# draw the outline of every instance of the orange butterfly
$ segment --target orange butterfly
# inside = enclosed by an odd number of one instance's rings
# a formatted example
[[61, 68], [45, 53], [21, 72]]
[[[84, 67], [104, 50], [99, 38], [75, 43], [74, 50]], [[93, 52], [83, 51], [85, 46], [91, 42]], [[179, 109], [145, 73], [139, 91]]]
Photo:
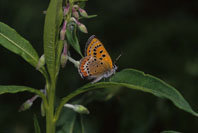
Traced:
[[107, 78], [113, 74], [114, 74], [117, 68], [117, 66], [113, 65], [111, 58], [101, 42], [94, 36], [96, 35], [92, 35], [88, 40], [86, 44], [85, 55], [80, 61], [79, 69], [78, 69], [80, 74], [82, 78], [95, 79], [91, 82], [93, 83], [97, 82], [103, 78]]

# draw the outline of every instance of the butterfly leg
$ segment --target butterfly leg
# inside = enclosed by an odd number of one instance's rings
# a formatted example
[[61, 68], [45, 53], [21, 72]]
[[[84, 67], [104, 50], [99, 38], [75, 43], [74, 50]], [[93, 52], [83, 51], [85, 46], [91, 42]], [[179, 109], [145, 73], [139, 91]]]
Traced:
[[92, 84], [97, 82], [101, 80], [103, 77], [104, 76], [100, 76], [98, 77], [91, 82]]

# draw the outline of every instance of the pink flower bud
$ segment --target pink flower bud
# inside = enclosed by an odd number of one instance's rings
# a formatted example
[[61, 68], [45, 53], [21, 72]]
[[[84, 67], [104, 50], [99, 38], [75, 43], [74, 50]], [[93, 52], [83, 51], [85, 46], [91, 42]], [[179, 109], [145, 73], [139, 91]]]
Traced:
[[60, 40], [65, 40], [65, 38], [66, 28], [67, 23], [66, 19], [63, 23], [62, 30], [61, 28], [60, 35]]
[[78, 5], [74, 5], [73, 8], [77, 10], [79, 9], [79, 6]]
[[86, 11], [80, 8], [79, 9], [80, 15], [83, 17], [88, 18], [88, 15]]
[[33, 102], [32, 101], [28, 99], [28, 100], [23, 103], [19, 109], [19, 112], [24, 111], [28, 109], [32, 106]]
[[64, 46], [63, 51], [61, 55], [61, 64], [62, 68], [64, 68], [67, 62], [67, 43], [68, 42], [64, 41]]
[[78, 23], [78, 22], [73, 16], [72, 18], [71, 16], [70, 21], [74, 21], [72, 22]]
[[77, 24], [80, 31], [84, 33], [88, 33], [87, 29], [85, 25], [79, 22]]
[[24, 111], [30, 108], [35, 100], [40, 96], [36, 95], [35, 96], [30, 99], [29, 99], [23, 103], [19, 109], [19, 112]]
[[66, 7], [63, 7], [63, 15], [66, 16], [68, 14], [69, 10], [69, 5], [68, 3]]
[[79, 15], [76, 9], [74, 8], [72, 8], [72, 14], [77, 20], [79, 17]]

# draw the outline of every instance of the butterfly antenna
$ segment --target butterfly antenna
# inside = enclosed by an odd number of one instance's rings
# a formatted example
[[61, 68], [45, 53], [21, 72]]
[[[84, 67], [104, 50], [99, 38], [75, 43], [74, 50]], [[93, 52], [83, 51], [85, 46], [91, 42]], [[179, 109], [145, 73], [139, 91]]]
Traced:
[[120, 59], [121, 55], [121, 53], [116, 59], [114, 63], [114, 64]]

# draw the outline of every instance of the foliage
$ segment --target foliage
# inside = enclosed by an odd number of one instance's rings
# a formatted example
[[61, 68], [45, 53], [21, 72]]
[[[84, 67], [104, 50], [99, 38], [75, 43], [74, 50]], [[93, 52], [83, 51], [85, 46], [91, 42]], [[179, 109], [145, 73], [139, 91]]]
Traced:
[[[185, 111], [197, 117], [198, 115], [195, 111], [193, 111], [190, 105], [176, 89], [163, 81], [155, 77], [137, 70], [133, 69], [124, 69], [114, 75], [109, 81], [105, 82], [101, 82], [93, 84], [90, 83], [83, 86], [70, 93], [66, 94], [58, 104], [56, 108], [55, 104], [58, 75], [60, 70], [62, 50], [63, 51], [67, 48], [62, 46], [68, 45], [74, 48], [75, 51], [81, 56], [82, 56], [78, 39], [77, 33], [77, 29], [87, 34], [87, 28], [81, 23], [79, 21], [81, 18], [76, 17], [73, 10], [75, 6], [77, 7], [75, 10], [81, 9], [85, 3], [84, 1], [74, 1], [70, 0], [65, 2], [65, 3], [61, 0], [51, 0], [48, 8], [46, 12], [43, 41], [45, 60], [46, 65], [38, 69], [43, 75], [46, 81], [45, 85], [44, 90], [33, 89], [33, 88], [24, 86], [8, 85], [0, 85], [0, 94], [9, 93], [16, 93], [26, 91], [28, 91], [37, 95], [42, 99], [43, 107], [45, 113], [46, 121], [46, 133], [55, 133], [57, 124], [57, 133], [68, 132], [74, 132], [79, 129], [80, 132], [84, 132], [84, 128], [83, 119], [82, 115], [77, 115], [77, 113], [67, 109], [63, 108], [63, 106], [76, 96], [78, 96], [83, 93], [96, 89], [102, 88], [109, 89], [117, 89], [128, 88], [141, 91], [150, 93], [160, 98], [168, 99], [174, 103], [176, 107]], [[13, 29], [4, 23], [0, 22], [0, 45], [6, 48], [12, 52], [18, 55], [34, 67], [36, 68], [39, 61], [39, 58], [37, 53], [30, 43], [21, 36]], [[34, 116], [34, 120], [35, 132], [40, 133], [40, 127], [36, 116]], [[79, 98], [79, 100], [74, 100], [71, 104], [85, 104], [83, 98]], [[64, 21], [67, 25], [65, 30], [63, 25]], [[86, 17], [80, 16], [83, 18], [91, 18], [91, 15]], [[163, 131], [166, 132], [176, 132], [174, 131]], [[62, 34], [66, 37], [61, 38]], [[66, 5], [62, 8], [63, 3]], [[65, 119], [61, 119], [60, 115]], [[68, 42], [65, 45], [64, 41]], [[81, 113], [80, 110], [76, 112]], [[69, 51], [69, 47], [68, 49], [65, 51]]]

